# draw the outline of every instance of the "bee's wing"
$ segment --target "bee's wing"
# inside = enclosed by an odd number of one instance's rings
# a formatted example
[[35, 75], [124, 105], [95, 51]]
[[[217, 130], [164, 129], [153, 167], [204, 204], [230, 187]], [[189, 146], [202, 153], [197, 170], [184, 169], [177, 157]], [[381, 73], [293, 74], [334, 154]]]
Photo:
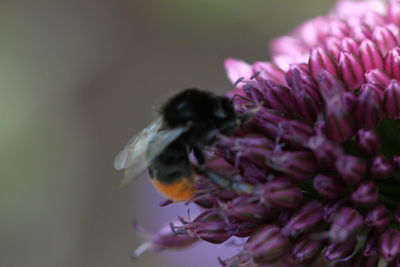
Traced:
[[152, 123], [131, 139], [121, 152], [117, 155], [114, 162], [114, 166], [116, 170], [125, 170], [125, 174], [121, 186], [123, 186], [142, 173], [161, 152], [178, 137], [190, 127], [180, 127], [164, 130], [160, 130], [162, 123], [162, 118], [158, 116]]

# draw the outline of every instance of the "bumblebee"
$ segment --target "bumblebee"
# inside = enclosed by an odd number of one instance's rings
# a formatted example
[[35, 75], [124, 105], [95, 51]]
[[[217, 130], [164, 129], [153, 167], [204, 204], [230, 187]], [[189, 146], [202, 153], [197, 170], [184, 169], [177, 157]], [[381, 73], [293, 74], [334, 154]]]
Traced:
[[[194, 177], [198, 174], [199, 167], [205, 166], [205, 158], [202, 151], [204, 147], [212, 145], [216, 138], [216, 134], [227, 134], [237, 127], [240, 120], [235, 111], [231, 100], [222, 96], [218, 96], [206, 91], [192, 88], [183, 91], [174, 96], [163, 105], [157, 118], [137, 135], [133, 137], [115, 159], [114, 165], [116, 170], [125, 170], [125, 176], [121, 185], [125, 185], [148, 169], [153, 184], [162, 195], [174, 201], [188, 201], [196, 194]], [[198, 163], [197, 167], [190, 162], [189, 155], [192, 151]]]

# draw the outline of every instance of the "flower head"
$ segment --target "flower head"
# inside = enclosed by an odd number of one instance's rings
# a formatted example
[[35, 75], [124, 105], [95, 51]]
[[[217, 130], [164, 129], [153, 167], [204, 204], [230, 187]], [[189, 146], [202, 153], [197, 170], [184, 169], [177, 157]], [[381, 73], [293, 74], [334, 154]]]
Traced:
[[[238, 114], [251, 115], [234, 134], [220, 137], [209, 150], [233, 168], [229, 186], [213, 185], [212, 197], [209, 190], [199, 191], [196, 204], [202, 198], [206, 210], [187, 228], [195, 236], [212, 243], [221, 243], [234, 235], [249, 238], [238, 255], [221, 262], [226, 266], [255, 266], [267, 263], [282, 263], [286, 266], [309, 265], [320, 253], [328, 261], [338, 261], [353, 266], [377, 266], [380, 254], [389, 264], [400, 261], [400, 235], [398, 230], [400, 219], [400, 177], [398, 173], [400, 166], [400, 94], [400, 0], [383, 1], [375, 0], [340, 0], [330, 14], [305, 22], [287, 36], [279, 37], [271, 43], [272, 62], [258, 62], [251, 64], [231, 58], [225, 61], [226, 73], [236, 88], [227, 95], [232, 98]], [[235, 184], [251, 185], [246, 193], [235, 189]], [[207, 184], [213, 184], [207, 177], [201, 177]], [[245, 97], [236, 99], [235, 94]]]

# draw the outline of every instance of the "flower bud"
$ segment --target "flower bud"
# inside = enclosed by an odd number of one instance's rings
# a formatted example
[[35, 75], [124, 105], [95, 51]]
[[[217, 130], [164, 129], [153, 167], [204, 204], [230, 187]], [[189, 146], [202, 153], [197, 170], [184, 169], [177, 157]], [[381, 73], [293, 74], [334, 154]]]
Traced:
[[383, 104], [384, 110], [389, 119], [396, 120], [400, 119], [400, 83], [396, 80], [392, 80], [385, 90]]
[[[296, 64], [292, 64], [289, 70], [286, 75], [287, 84], [288, 84], [290, 88], [294, 91], [303, 93], [309, 96], [312, 100], [315, 105], [320, 109], [323, 105], [323, 101], [315, 81], [308, 73], [308, 65]], [[307, 71], [304, 70], [304, 66], [307, 68]]]
[[380, 204], [373, 209], [369, 211], [365, 218], [364, 222], [365, 222], [366, 226], [377, 229], [378, 230], [382, 230], [389, 226], [391, 219], [390, 213], [386, 207]]
[[374, 70], [367, 71], [365, 74], [366, 81], [369, 83], [376, 84], [380, 85], [380, 86], [384, 87], [388, 86], [390, 82], [390, 78], [383, 69], [372, 69]]
[[388, 229], [380, 235], [379, 242], [379, 249], [380, 253], [388, 263], [394, 260], [397, 255], [399, 255], [400, 251], [400, 233], [398, 230], [392, 229]]
[[271, 80], [265, 80], [260, 77], [255, 78], [258, 80], [264, 90], [266, 96], [265, 99], [269, 105], [273, 109], [277, 111], [287, 114], [296, 114], [296, 110], [294, 110], [295, 104], [293, 97], [290, 92], [289, 88], [279, 85]]
[[358, 43], [352, 38], [346, 37], [341, 40], [341, 47], [343, 51], [347, 51], [351, 53], [356, 55], [358, 52], [359, 47]]
[[297, 181], [303, 181], [313, 176], [316, 169], [316, 166], [314, 156], [310, 152], [302, 151], [298, 151], [288, 152], [280, 150], [278, 151], [274, 151], [271, 156], [267, 158], [267, 163], [270, 167], [274, 169], [285, 173], [289, 176], [294, 178]]
[[381, 53], [375, 43], [368, 39], [366, 39], [361, 42], [359, 50], [359, 58], [361, 59], [361, 63], [363, 64], [365, 71], [368, 71], [374, 69], [382, 68], [383, 66], [383, 58]]
[[336, 76], [337, 76], [337, 66], [334, 59], [329, 55], [329, 53], [322, 48], [320, 47], [316, 47], [311, 49], [311, 51], [309, 61], [310, 72], [314, 79], [318, 79], [321, 70], [325, 70]]
[[266, 62], [255, 62], [252, 67], [253, 73], [259, 73], [259, 76], [263, 78], [265, 80], [272, 80], [278, 84], [286, 86], [285, 73], [279, 68], [273, 64]]
[[376, 127], [382, 118], [383, 114], [382, 104], [380, 98], [378, 94], [374, 89], [369, 86], [364, 86], [362, 91], [357, 100], [354, 111], [354, 117], [361, 128], [366, 129], [372, 129]]
[[330, 102], [333, 97], [342, 95], [346, 90], [344, 85], [342, 81], [340, 80], [334, 75], [326, 70], [321, 70], [317, 78], [318, 85], [320, 93], [322, 97], [325, 102]]
[[336, 169], [343, 179], [348, 185], [357, 185], [361, 180], [364, 177], [366, 169], [366, 163], [365, 159], [364, 159], [350, 155], [344, 155], [339, 157], [336, 161]]
[[219, 215], [213, 211], [205, 211], [195, 218], [193, 222], [188, 225], [188, 229], [195, 234], [200, 238], [206, 241], [214, 244], [218, 244], [222, 243], [228, 239], [232, 235], [227, 231], [228, 227], [224, 219]]
[[384, 156], [382, 155], [377, 155], [373, 160], [372, 164], [371, 171], [373, 178], [378, 179], [383, 179], [391, 177], [393, 173], [393, 166], [391, 161]]
[[330, 202], [326, 203], [323, 208], [323, 220], [326, 222], [331, 223], [333, 220], [338, 210], [339, 210], [345, 205], [349, 202], [348, 201], [347, 199], [339, 199], [341, 200], [337, 200]]
[[387, 53], [385, 57], [384, 68], [387, 74], [392, 78], [396, 79], [400, 79], [400, 47], [395, 47]]
[[242, 195], [244, 196], [239, 196], [230, 201], [226, 203], [219, 203], [222, 210], [228, 217], [233, 219], [246, 221], [257, 222], [264, 221], [268, 219], [270, 214], [270, 209], [264, 205], [260, 204], [258, 200], [256, 200], [250, 196]]
[[313, 128], [311, 127], [307, 124], [299, 121], [291, 120], [292, 121], [283, 122], [279, 124], [279, 125], [284, 133], [283, 133], [282, 137], [282, 141], [291, 145], [291, 146], [301, 148], [306, 147], [309, 140], [311, 136], [315, 135]]
[[329, 235], [331, 240], [335, 242], [342, 242], [361, 230], [363, 226], [363, 219], [361, 215], [354, 209], [349, 207], [342, 207], [339, 211], [335, 216], [329, 231]]
[[349, 52], [345, 51], [342, 51], [339, 56], [339, 69], [342, 75], [342, 77], [348, 89], [353, 90], [359, 88], [364, 82], [365, 84], [364, 70], [362, 65], [359, 61], [357, 57]]
[[245, 251], [251, 254], [253, 258], [256, 263], [263, 263], [272, 262], [281, 257], [288, 251], [290, 244], [288, 238], [281, 234], [280, 229], [274, 225], [266, 225], [261, 229], [250, 237], [244, 247]]
[[378, 189], [376, 185], [372, 182], [370, 181], [366, 181], [364, 182], [359, 184], [358, 186], [353, 192], [351, 196], [353, 202], [359, 204], [371, 205], [375, 204], [378, 200]]
[[310, 235], [304, 235], [298, 239], [292, 246], [291, 253], [290, 253], [292, 257], [294, 263], [302, 263], [307, 262], [314, 259], [322, 250], [324, 246], [325, 241], [323, 240], [316, 240], [312, 239]]
[[370, 256], [377, 255], [378, 253], [378, 235], [376, 231], [372, 230], [371, 230], [363, 246], [362, 251], [363, 255], [366, 256]]
[[357, 140], [358, 146], [362, 152], [368, 155], [372, 155], [376, 154], [379, 150], [381, 145], [381, 138], [376, 133], [376, 132], [372, 130], [368, 130], [360, 129], [357, 134]]
[[253, 73], [252, 74], [251, 66], [247, 63], [243, 61], [231, 58], [229, 58], [225, 60], [224, 64], [227, 75], [232, 84], [236, 83], [238, 79], [243, 77], [247, 79], [251, 77]]
[[353, 136], [356, 130], [354, 118], [350, 111], [346, 108], [346, 104], [341, 96], [335, 96], [328, 100], [326, 107], [326, 122], [325, 133], [328, 138], [334, 141], [341, 142], [345, 141]]
[[251, 235], [259, 228], [260, 224], [255, 222], [243, 221], [236, 221], [229, 223], [227, 227], [227, 231], [232, 235], [239, 237], [247, 237]]
[[378, 46], [382, 54], [386, 54], [389, 50], [396, 46], [397, 46], [397, 40], [395, 36], [393, 34], [387, 27], [382, 26], [378, 26], [374, 28], [372, 35], [372, 39]]
[[357, 241], [356, 237], [352, 236], [352, 237], [339, 243], [332, 243], [329, 245], [327, 247], [324, 254], [324, 258], [328, 261], [334, 261], [338, 260], [343, 259], [351, 255], [354, 250], [357, 243]]
[[264, 194], [263, 194], [268, 204], [272, 206], [284, 208], [295, 208], [300, 205], [302, 201], [303, 195], [302, 191], [295, 185], [286, 178], [280, 177], [269, 182], [264, 186], [263, 190]]
[[341, 178], [333, 176], [324, 175], [318, 174], [314, 179], [313, 185], [315, 189], [319, 192], [319, 194], [328, 199], [336, 199], [343, 195], [345, 187], [346, 187]]
[[303, 206], [300, 210], [293, 215], [287, 224], [283, 227], [282, 232], [284, 235], [291, 236], [295, 236], [301, 233], [309, 230], [320, 224], [322, 220], [323, 211], [322, 206], [319, 202], [315, 201], [310, 201]]
[[317, 135], [310, 138], [308, 146], [313, 152], [319, 164], [320, 164], [325, 168], [330, 169], [330, 170], [335, 168], [335, 164], [336, 160], [339, 156], [343, 155], [344, 153], [343, 149], [335, 143], [327, 139], [321, 135]]

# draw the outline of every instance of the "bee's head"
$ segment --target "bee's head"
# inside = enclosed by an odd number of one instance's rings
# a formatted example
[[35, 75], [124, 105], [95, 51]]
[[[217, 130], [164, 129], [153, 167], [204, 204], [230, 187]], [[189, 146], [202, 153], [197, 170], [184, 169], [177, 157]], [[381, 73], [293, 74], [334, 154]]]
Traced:
[[165, 104], [161, 111], [165, 121], [169, 127], [185, 126], [188, 122], [192, 122], [196, 126], [209, 128], [217, 128], [229, 121], [235, 118], [235, 113], [231, 101], [224, 97], [214, 95], [208, 92], [195, 89], [187, 89], [173, 97]]

